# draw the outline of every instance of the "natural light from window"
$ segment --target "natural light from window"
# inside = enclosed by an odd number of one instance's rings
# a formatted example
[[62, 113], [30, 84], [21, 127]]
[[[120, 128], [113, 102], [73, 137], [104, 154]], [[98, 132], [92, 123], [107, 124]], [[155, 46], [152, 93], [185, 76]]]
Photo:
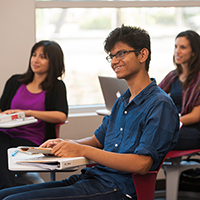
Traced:
[[61, 8], [40, 8], [36, 9], [36, 35], [37, 41], [45, 39], [54, 40], [60, 44], [64, 52], [65, 57], [66, 73], [64, 79], [66, 84], [68, 101], [70, 106], [77, 105], [85, 105], [100, 104], [104, 103], [98, 80], [98, 75], [115, 76], [114, 72], [111, 69], [110, 65], [105, 58], [107, 56], [103, 48], [104, 41], [110, 31], [122, 24], [134, 26], [139, 26], [147, 30], [151, 36], [152, 52], [152, 57], [150, 65], [150, 76], [156, 78], [158, 84], [164, 76], [171, 70], [174, 68], [172, 60], [173, 54], [175, 36], [181, 31], [192, 29], [200, 33], [200, 7], [170, 7], [166, 8], [160, 7], [154, 7], [152, 8], [123, 8], [119, 9], [113, 8], [69, 8], [65, 9]]

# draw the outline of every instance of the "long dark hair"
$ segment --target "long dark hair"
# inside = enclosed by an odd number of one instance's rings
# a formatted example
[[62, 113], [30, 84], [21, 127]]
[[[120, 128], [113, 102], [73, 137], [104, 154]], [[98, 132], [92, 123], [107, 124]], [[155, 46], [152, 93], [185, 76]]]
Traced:
[[27, 84], [33, 81], [34, 74], [31, 68], [31, 58], [33, 54], [36, 50], [37, 48], [42, 46], [44, 55], [49, 58], [49, 68], [48, 73], [46, 78], [41, 84], [42, 89], [48, 92], [51, 90], [55, 82], [60, 76], [61, 79], [65, 72], [64, 57], [63, 51], [62, 50], [58, 43], [57, 43], [53, 41], [46, 40], [42, 40], [37, 43], [32, 47], [30, 56], [29, 60], [29, 64], [28, 69], [19, 79], [19, 81], [25, 84]]
[[[188, 72], [187, 77], [183, 84], [183, 88], [185, 91], [188, 87], [192, 79], [194, 79], [195, 80], [197, 76], [200, 69], [200, 38], [199, 34], [194, 31], [190, 30], [188, 30], [183, 32], [182, 32], [177, 35], [175, 39], [176, 39], [179, 37], [185, 37], [190, 43], [192, 50], [192, 51], [194, 54], [195, 55], [191, 57], [188, 63]], [[181, 65], [180, 64], [176, 64], [174, 56], [173, 57], [173, 61], [176, 67], [177, 71], [179, 75], [181, 74], [183, 70]]]

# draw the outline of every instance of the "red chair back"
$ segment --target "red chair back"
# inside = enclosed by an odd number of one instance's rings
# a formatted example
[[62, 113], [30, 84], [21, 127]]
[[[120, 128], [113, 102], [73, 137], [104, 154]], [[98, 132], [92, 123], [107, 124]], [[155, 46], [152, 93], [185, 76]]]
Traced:
[[67, 124], [69, 122], [67, 121], [66, 121], [63, 123], [56, 124], [55, 128], [56, 138], [59, 138], [60, 132], [60, 126], [64, 124]]
[[144, 175], [142, 175], [134, 173], [133, 172], [132, 176], [134, 183], [136, 191], [137, 196], [137, 200], [154, 200], [155, 187], [157, 175], [165, 159], [165, 157], [160, 164], [160, 165], [157, 171], [150, 171], [146, 174]]
[[166, 158], [173, 158], [177, 157], [186, 156], [190, 154], [194, 154], [195, 153], [200, 152], [200, 149], [196, 149], [192, 150], [171, 150], [166, 156]]

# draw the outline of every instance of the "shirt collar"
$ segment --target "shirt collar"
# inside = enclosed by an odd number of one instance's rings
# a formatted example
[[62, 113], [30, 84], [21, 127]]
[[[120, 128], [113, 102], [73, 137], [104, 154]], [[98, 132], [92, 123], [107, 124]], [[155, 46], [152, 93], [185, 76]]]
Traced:
[[[147, 97], [148, 99], [149, 94], [152, 93], [153, 89], [154, 91], [157, 86], [156, 81], [154, 78], [151, 78], [151, 83], [146, 87], [136, 96], [134, 98], [131, 102], [133, 101], [136, 105], [140, 105]], [[129, 99], [131, 95], [129, 88], [122, 96], [123, 99]]]

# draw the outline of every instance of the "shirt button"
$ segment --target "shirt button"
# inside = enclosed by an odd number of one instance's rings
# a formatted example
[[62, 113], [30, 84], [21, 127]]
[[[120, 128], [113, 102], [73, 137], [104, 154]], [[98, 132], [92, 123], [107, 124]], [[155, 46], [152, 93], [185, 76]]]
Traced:
[[118, 147], [118, 144], [115, 144], [115, 147]]
[[124, 111], [124, 114], [127, 114], [127, 111]]
[[120, 128], [120, 131], [123, 131], [123, 128]]

